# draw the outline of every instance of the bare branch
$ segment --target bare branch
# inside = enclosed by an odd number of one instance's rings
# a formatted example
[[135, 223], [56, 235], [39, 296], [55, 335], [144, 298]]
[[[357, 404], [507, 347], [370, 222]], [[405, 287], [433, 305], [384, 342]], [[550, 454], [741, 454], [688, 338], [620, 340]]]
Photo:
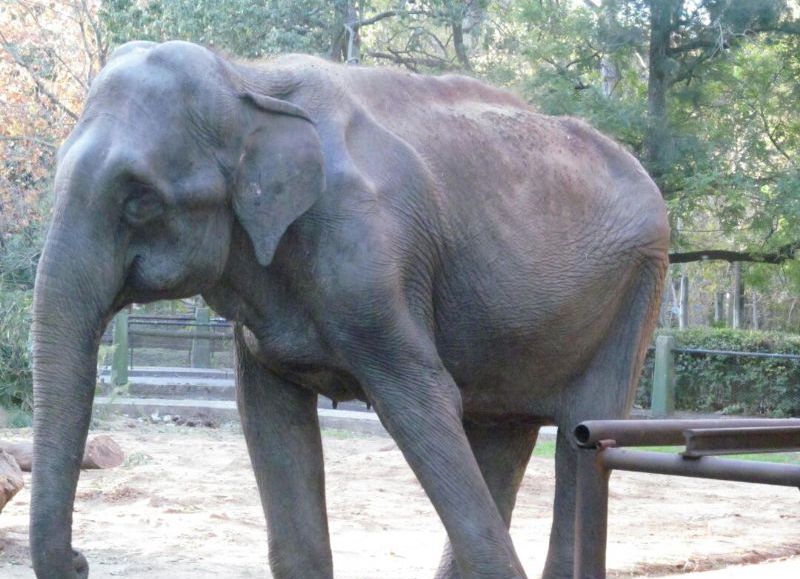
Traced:
[[0, 31], [0, 43], [7, 54], [9, 54], [16, 64], [26, 72], [34, 83], [39, 91], [43, 94], [57, 107], [74, 120], [78, 121], [78, 115], [67, 106], [53, 93], [47, 88], [42, 80], [38, 77], [27, 63], [17, 55], [4, 35]]
[[94, 35], [95, 44], [97, 52], [96, 56], [99, 66], [102, 67], [105, 65], [108, 49], [107, 42], [104, 41], [102, 32], [98, 22], [94, 17], [90, 8], [85, 0], [81, 0], [81, 4], [83, 12], [91, 28]]
[[358, 28], [374, 24], [384, 19], [397, 15], [397, 11], [393, 10], [389, 10], [384, 12], [379, 13], [369, 18], [359, 21], [354, 24], [354, 28]]
[[406, 67], [413, 71], [417, 71], [419, 66], [423, 66], [445, 70], [451, 70], [455, 68], [449, 61], [436, 57], [425, 57], [407, 56], [387, 48], [387, 52], [368, 51], [367, 54], [371, 57], [379, 59], [387, 60]]
[[669, 254], [669, 259], [670, 263], [685, 263], [698, 261], [717, 260], [732, 262], [753, 262], [771, 264], [780, 264], [785, 262], [794, 258], [795, 251], [800, 250], [800, 242], [793, 242], [780, 247], [773, 251], [769, 252], [759, 252], [755, 251], [747, 252], [741, 252], [717, 249], [701, 251], [683, 252], [673, 252]]
[[357, 21], [353, 24], [354, 30], [364, 26], [369, 26], [387, 18], [397, 16], [426, 15], [432, 15], [424, 10], [387, 10], [365, 19]]
[[710, 53], [703, 53], [699, 55], [689, 63], [684, 65], [680, 71], [668, 81], [669, 86], [672, 86], [681, 82], [684, 81], [690, 82], [694, 76], [695, 71], [699, 66], [699, 65], [716, 56], [717, 51]]
[[86, 29], [84, 7], [83, 2], [73, 4], [73, 9], [78, 17], [78, 24], [81, 34], [81, 38], [83, 46], [86, 63], [87, 73], [87, 79], [84, 85], [85, 88], [88, 92], [88, 87], [92, 82], [94, 74], [94, 65], [91, 46], [90, 45], [89, 36]]
[[58, 150], [58, 146], [52, 142], [47, 140], [32, 136], [23, 135], [19, 136], [6, 136], [0, 135], [0, 141], [15, 142], [31, 142], [54, 151]]
[[777, 140], [774, 134], [774, 131], [770, 129], [768, 120], [765, 115], [762, 107], [759, 107], [758, 114], [762, 122], [766, 134], [769, 140], [776, 150], [785, 158], [792, 163], [794, 159], [786, 152]]
[[666, 51], [669, 56], [693, 51], [701, 48], [706, 49], [714, 49], [719, 48], [720, 44], [718, 39], [701, 38], [703, 39], [697, 39], [675, 46], [667, 47]]

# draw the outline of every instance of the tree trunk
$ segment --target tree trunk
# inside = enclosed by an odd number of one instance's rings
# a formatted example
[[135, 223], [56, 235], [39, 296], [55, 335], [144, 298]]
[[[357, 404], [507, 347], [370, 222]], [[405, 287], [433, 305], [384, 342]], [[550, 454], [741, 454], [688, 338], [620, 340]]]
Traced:
[[725, 298], [725, 292], [717, 291], [715, 294], [715, 299], [714, 316], [713, 321], [716, 326], [724, 326], [725, 324], [724, 302]]
[[451, 24], [453, 32], [453, 42], [455, 51], [458, 59], [462, 67], [466, 70], [471, 70], [472, 68], [468, 57], [463, 35], [463, 20], [455, 15], [451, 20]]
[[647, 124], [645, 139], [645, 158], [651, 175], [659, 186], [663, 188], [662, 178], [666, 169], [666, 155], [669, 145], [667, 138], [666, 96], [669, 85], [669, 61], [668, 52], [671, 35], [676, 25], [676, 17], [680, 12], [683, 0], [650, 0], [650, 31]]
[[[124, 454], [119, 446], [110, 436], [100, 435], [90, 439], [87, 443], [81, 465], [81, 469], [106, 469], [118, 466], [124, 461]], [[0, 442], [0, 452], [4, 452], [13, 456], [22, 471], [31, 472], [33, 460], [33, 442], [22, 442], [14, 443]]]
[[615, 62], [611, 58], [610, 56], [606, 55], [601, 60], [600, 66], [602, 85], [602, 92], [606, 98], [610, 98], [619, 82], [621, 77], [619, 69]]
[[333, 2], [334, 12], [334, 18], [331, 35], [331, 46], [329, 54], [329, 58], [333, 61], [338, 62], [342, 62], [346, 59], [348, 34], [345, 25], [347, 21], [347, 13], [350, 2], [347, 0], [337, 0]]
[[356, 8], [354, 2], [348, 2], [346, 13], [345, 26], [347, 33], [347, 42], [345, 58], [345, 62], [349, 64], [360, 64], [360, 48], [359, 16]]
[[359, 12], [353, 0], [337, 0], [333, 3], [334, 11], [334, 21], [332, 33], [331, 47], [329, 56], [332, 61], [359, 64], [360, 58]]
[[751, 329], [756, 330], [760, 330], [760, 321], [758, 311], [757, 301], [755, 292], [751, 292]]
[[689, 328], [689, 279], [686, 273], [682, 272], [680, 280], [680, 302], [679, 329], [683, 330]]
[[741, 272], [741, 265], [738, 261], [733, 264], [733, 287], [731, 304], [732, 314], [732, 328], [737, 329], [742, 329], [744, 320], [744, 290]]
[[0, 513], [4, 507], [23, 487], [24, 483], [21, 469], [14, 457], [10, 454], [0, 450]]
[[659, 318], [658, 325], [661, 327], [670, 327], [672, 306], [671, 296], [672, 283], [671, 276], [667, 275], [664, 281], [664, 287], [662, 293], [661, 302], [659, 310]]
[[733, 302], [733, 292], [727, 292], [726, 295], [727, 304], [726, 317], [726, 322], [728, 327], [733, 328], [733, 313], [734, 309]]

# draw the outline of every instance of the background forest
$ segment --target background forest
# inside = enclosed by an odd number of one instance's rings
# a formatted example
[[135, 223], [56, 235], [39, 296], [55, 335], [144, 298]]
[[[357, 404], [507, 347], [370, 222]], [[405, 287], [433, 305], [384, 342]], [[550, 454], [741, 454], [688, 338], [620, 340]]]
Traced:
[[[668, 205], [673, 232], [671, 269], [660, 319], [661, 327], [716, 326], [788, 332], [800, 331], [800, 266], [793, 255], [800, 246], [800, 106], [800, 2], [796, 0], [331, 0], [107, 0], [6, 0], [0, 8], [0, 402], [24, 398], [29, 379], [28, 334], [30, 296], [39, 250], [49, 216], [51, 180], [57, 148], [79, 116], [88, 86], [114, 47], [130, 39], [187, 39], [248, 59], [295, 51], [318, 54], [333, 60], [368, 66], [398, 66], [422, 73], [463, 73], [509, 88], [543, 113], [580, 116], [625, 145], [645, 166], [657, 182]], [[772, 334], [748, 339], [749, 348], [800, 350], [800, 339]]]

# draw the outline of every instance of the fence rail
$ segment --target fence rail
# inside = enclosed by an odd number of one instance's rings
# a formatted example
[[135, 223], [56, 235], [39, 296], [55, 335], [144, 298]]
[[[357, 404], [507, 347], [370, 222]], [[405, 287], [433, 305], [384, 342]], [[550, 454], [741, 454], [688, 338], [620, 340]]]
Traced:
[[[168, 349], [189, 350], [191, 367], [210, 368], [212, 353], [230, 350], [230, 343], [233, 338], [232, 324], [224, 319], [211, 319], [209, 308], [197, 308], [195, 316], [130, 316], [127, 311], [122, 311], [115, 317], [113, 332], [111, 380], [114, 385], [122, 385], [128, 382], [128, 369], [134, 365], [136, 349], [146, 346]], [[156, 329], [160, 327], [174, 328], [176, 329]]]
[[744, 358], [755, 358], [794, 361], [800, 360], [800, 355], [781, 353], [723, 350], [715, 350], [699, 348], [679, 348], [675, 346], [675, 340], [673, 336], [663, 335], [657, 337], [654, 348], [655, 354], [653, 372], [653, 384], [651, 404], [651, 410], [653, 417], [664, 418], [672, 416], [675, 411], [675, 391], [676, 387], [675, 354], [684, 354], [702, 356], [724, 356]]

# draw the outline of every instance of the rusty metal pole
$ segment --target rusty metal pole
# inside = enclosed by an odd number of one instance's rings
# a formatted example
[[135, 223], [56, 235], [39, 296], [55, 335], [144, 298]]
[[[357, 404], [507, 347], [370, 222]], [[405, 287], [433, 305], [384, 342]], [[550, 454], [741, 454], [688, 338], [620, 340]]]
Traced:
[[573, 579], [604, 579], [606, 574], [607, 515], [608, 511], [608, 484], [610, 472], [603, 465], [601, 449], [577, 449], [577, 470], [574, 563]]
[[649, 420], [603, 420], [582, 422], [574, 430], [575, 441], [580, 446], [590, 448], [605, 440], [614, 440], [617, 447], [634, 446], [652, 446], [685, 445], [684, 431], [692, 429], [727, 428], [792, 427], [800, 427], [800, 419], [765, 419], [749, 418], [749, 419]]

